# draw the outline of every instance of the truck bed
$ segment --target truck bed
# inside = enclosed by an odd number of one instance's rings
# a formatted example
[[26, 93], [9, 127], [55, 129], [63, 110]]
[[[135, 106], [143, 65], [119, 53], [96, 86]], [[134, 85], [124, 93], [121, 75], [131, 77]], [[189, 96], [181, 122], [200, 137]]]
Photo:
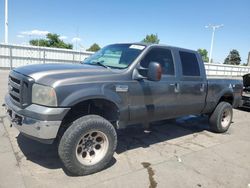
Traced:
[[223, 93], [228, 91], [229, 94], [231, 90], [232, 92], [233, 90], [233, 96], [234, 100], [233, 104], [232, 104], [234, 108], [238, 108], [240, 105], [241, 96], [242, 88], [242, 80], [240, 79], [221, 78], [220, 78], [207, 78], [208, 88], [206, 100], [206, 105], [205, 112], [206, 110], [210, 111], [212, 107], [216, 106], [215, 104], [219, 103], [218, 102], [218, 96], [220, 96], [222, 92]]

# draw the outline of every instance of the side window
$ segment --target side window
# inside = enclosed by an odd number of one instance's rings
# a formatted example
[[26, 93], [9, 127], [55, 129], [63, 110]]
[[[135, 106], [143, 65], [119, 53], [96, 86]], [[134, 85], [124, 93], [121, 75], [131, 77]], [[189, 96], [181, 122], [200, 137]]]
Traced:
[[185, 76], [200, 76], [200, 70], [198, 61], [196, 55], [193, 53], [180, 51], [179, 53], [180, 55], [181, 62], [183, 74]]
[[141, 66], [145, 68], [148, 68], [150, 62], [157, 62], [161, 64], [163, 72], [163, 74], [168, 75], [174, 75], [175, 73], [174, 68], [174, 64], [172, 55], [170, 50], [161, 48], [152, 48], [154, 49], [150, 50], [142, 60], [141, 62]]

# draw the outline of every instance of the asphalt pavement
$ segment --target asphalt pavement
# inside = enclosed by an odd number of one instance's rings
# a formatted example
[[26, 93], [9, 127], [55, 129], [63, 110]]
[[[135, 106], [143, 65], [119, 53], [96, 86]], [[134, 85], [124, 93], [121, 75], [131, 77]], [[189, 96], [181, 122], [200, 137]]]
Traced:
[[[67, 187], [113, 187], [117, 188], [122, 187], [136, 188], [145, 187], [183, 188], [204, 187], [246, 188], [250, 188], [250, 112], [247, 110], [234, 110], [233, 122], [228, 132], [223, 134], [217, 134], [210, 132], [207, 117], [193, 116], [185, 117], [174, 120], [164, 121], [156, 123], [147, 130], [139, 126], [135, 126], [118, 132], [118, 146], [113, 159], [108, 168], [98, 173], [91, 175], [79, 177], [71, 176], [64, 168], [58, 157], [56, 144], [48, 145], [42, 144], [24, 137], [14, 128], [9, 126], [10, 122], [6, 119], [4, 108], [0, 108], [0, 188], [5, 188], [16, 187], [20, 188]], [[3, 103], [4, 96], [7, 91], [7, 79], [8, 71], [0, 70], [0, 104]]]

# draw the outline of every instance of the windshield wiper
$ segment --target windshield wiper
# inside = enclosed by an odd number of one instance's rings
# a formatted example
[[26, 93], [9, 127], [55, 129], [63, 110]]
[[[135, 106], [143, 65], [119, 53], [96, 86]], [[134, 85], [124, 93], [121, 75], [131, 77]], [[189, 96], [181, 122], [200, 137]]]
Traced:
[[105, 61], [96, 61], [98, 62], [93, 62], [92, 65], [98, 65], [104, 67], [108, 69], [109, 69], [111, 68], [102, 63]]

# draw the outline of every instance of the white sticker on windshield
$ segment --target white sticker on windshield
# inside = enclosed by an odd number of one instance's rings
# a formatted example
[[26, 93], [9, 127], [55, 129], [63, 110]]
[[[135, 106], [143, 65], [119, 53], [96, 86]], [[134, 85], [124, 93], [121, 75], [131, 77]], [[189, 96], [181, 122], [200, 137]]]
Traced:
[[131, 45], [129, 48], [135, 49], [142, 50], [146, 47], [145, 46], [139, 45]]

